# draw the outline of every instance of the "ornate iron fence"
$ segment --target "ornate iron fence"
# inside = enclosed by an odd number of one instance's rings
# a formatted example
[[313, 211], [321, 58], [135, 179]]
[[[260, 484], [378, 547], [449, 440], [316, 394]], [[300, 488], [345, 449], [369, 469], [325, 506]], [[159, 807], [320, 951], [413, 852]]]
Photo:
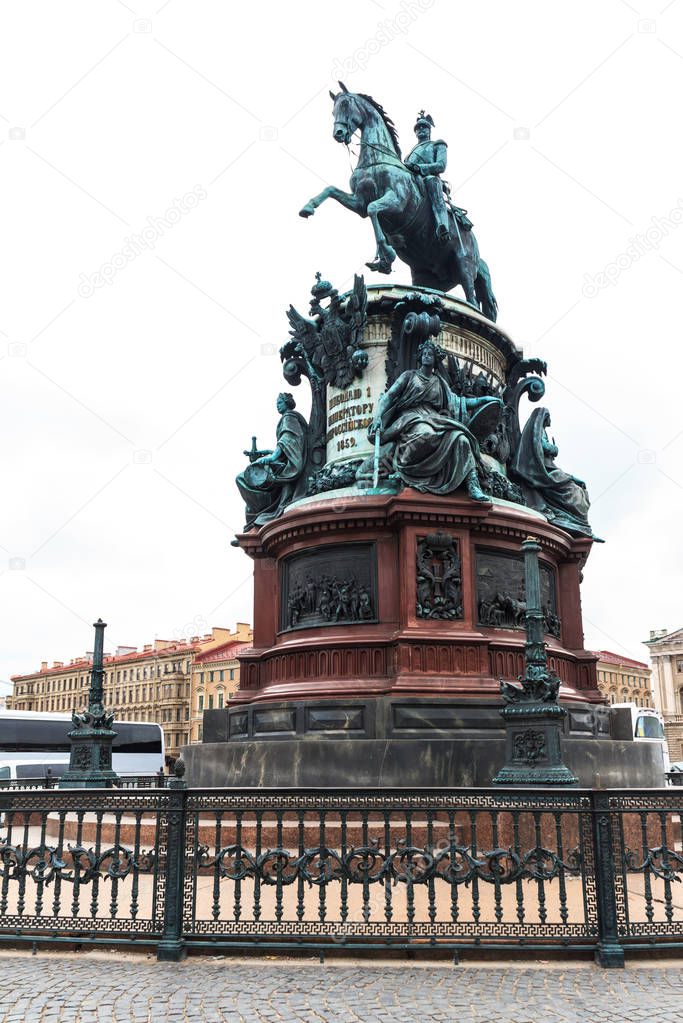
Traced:
[[187, 948], [273, 947], [441, 949], [506, 948], [594, 950], [603, 965], [622, 965], [626, 947], [683, 947], [683, 853], [681, 849], [682, 790], [617, 791], [558, 790], [262, 791], [186, 789], [181, 781], [171, 780], [168, 787], [115, 790], [0, 790], [0, 937], [6, 940], [144, 943], [155, 945], [160, 959], [180, 959]]

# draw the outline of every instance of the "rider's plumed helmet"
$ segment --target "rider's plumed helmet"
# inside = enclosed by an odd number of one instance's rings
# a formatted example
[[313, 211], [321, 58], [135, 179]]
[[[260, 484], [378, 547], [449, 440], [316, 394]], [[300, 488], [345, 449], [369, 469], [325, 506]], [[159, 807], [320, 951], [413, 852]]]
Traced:
[[426, 125], [431, 128], [435, 126], [433, 119], [430, 114], [426, 113], [424, 110], [420, 110], [417, 116], [416, 122], [414, 126], [414, 130], [416, 131], [420, 125]]

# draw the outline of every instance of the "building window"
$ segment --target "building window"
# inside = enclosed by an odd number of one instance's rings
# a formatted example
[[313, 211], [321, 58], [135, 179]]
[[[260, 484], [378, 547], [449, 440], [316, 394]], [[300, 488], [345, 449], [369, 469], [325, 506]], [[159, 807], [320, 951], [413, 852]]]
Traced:
[[202, 712], [204, 708], [204, 695], [199, 693], [198, 698], [198, 712]]
[[224, 680], [224, 674], [225, 674], [223, 669], [222, 668], [219, 672], [219, 679], [222, 683]]
[[218, 694], [218, 709], [223, 709], [224, 705], [224, 695], [223, 691], [219, 691]]
[[213, 695], [209, 695], [208, 698], [208, 710], [213, 709]]
[[229, 678], [231, 681], [234, 680], [235, 676], [235, 669], [230, 669], [229, 672]]

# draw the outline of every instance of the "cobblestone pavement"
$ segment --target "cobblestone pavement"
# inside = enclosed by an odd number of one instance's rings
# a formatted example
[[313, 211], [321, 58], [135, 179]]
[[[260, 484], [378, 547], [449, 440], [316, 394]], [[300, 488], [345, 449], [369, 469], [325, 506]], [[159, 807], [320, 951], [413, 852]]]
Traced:
[[469, 1023], [615, 1023], [621, 1021], [652, 1023], [679, 1023], [683, 1017], [683, 973], [680, 960], [655, 961], [629, 960], [626, 970], [603, 970], [586, 961], [567, 964], [470, 962], [459, 966], [392, 960], [335, 961], [322, 965], [316, 961], [195, 957], [179, 965], [157, 963], [152, 957], [114, 952], [64, 953], [40, 952], [35, 958], [28, 953], [8, 951], [0, 953], [0, 1020], [4, 1023], [232, 1023], [283, 1021], [290, 1023]]

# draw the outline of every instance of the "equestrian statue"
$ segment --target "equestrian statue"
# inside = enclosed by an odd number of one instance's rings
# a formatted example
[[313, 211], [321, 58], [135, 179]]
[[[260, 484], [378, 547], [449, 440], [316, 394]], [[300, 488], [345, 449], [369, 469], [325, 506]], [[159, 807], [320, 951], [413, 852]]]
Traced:
[[380, 104], [370, 96], [351, 92], [340, 82], [341, 92], [333, 94], [334, 140], [349, 146], [354, 135], [360, 132], [358, 161], [350, 179], [350, 193], [330, 185], [310, 200], [300, 211], [301, 217], [310, 217], [328, 197], [372, 222], [377, 246], [375, 258], [366, 264], [372, 270], [388, 275], [397, 256], [410, 266], [413, 284], [446, 292], [459, 285], [463, 288], [467, 302], [495, 322], [497, 307], [488, 267], [480, 256], [477, 242], [467, 213], [451, 202], [449, 185], [440, 178], [446, 169], [447, 145], [443, 140], [431, 141], [434, 120], [424, 111], [419, 112], [415, 126], [417, 142], [404, 162], [395, 126]]

